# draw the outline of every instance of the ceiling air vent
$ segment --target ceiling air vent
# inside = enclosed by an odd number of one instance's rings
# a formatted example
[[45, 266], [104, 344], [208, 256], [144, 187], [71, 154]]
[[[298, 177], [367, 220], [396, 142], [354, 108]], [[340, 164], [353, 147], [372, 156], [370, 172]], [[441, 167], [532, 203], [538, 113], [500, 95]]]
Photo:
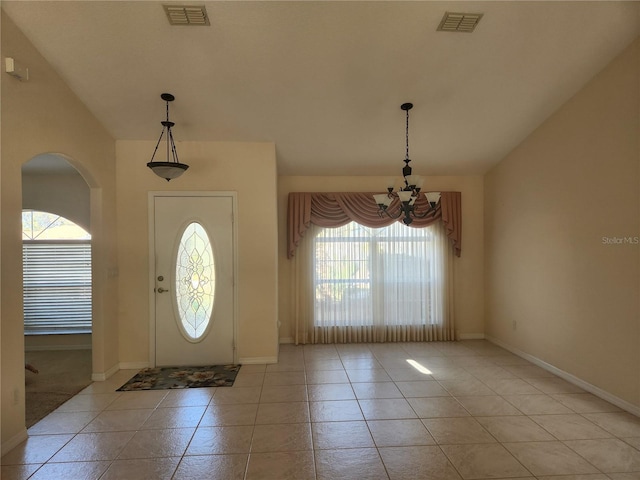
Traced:
[[466, 32], [468, 33], [473, 32], [483, 15], [484, 14], [444, 12], [445, 14], [437, 29], [438, 31], [461, 32]]
[[202, 26], [206, 26], [210, 25], [209, 19], [204, 6], [163, 5], [164, 10], [171, 25]]

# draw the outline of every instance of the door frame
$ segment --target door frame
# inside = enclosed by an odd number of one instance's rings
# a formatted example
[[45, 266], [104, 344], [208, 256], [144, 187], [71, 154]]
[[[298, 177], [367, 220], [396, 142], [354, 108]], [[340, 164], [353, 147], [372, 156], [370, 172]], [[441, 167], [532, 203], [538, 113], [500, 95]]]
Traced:
[[149, 367], [156, 367], [156, 315], [155, 288], [156, 282], [155, 267], [156, 263], [155, 252], [155, 198], [162, 197], [230, 197], [232, 201], [232, 267], [233, 283], [232, 287], [233, 297], [233, 313], [232, 317], [233, 327], [233, 363], [238, 364], [238, 326], [237, 317], [238, 313], [237, 276], [238, 272], [237, 243], [237, 192], [227, 191], [150, 191], [148, 195], [149, 245], [149, 265], [148, 269], [149, 315]]

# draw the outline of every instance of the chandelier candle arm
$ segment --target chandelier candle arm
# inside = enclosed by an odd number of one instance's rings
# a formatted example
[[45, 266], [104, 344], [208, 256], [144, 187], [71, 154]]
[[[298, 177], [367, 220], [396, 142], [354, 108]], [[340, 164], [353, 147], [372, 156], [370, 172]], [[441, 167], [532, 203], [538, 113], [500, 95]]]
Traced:
[[432, 208], [435, 208], [440, 199], [442, 193], [438, 192], [428, 192], [424, 194]]
[[412, 190], [418, 190], [418, 192], [420, 188], [418, 185], [422, 183], [422, 178], [418, 175], [411, 175], [407, 177], [406, 178], [407, 186]]
[[412, 191], [403, 190], [398, 192], [398, 196], [401, 202], [406, 203], [404, 202], [408, 203], [410, 202], [413, 195], [412, 196]]
[[393, 199], [393, 197], [388, 194], [373, 194], [374, 198], [376, 202], [381, 209], [385, 209], [390, 206], [391, 203]]
[[396, 178], [394, 177], [388, 177], [387, 180], [387, 190], [389, 193], [393, 192], [394, 188], [395, 188]]

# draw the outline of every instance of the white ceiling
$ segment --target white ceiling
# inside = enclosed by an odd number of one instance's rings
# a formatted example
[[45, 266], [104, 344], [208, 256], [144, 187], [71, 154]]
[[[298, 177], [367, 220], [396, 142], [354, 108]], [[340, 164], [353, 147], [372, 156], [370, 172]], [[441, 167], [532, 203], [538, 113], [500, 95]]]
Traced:
[[[206, 5], [211, 27], [169, 26], [162, 5], [182, 2], [132, 1], [3, 1], [1, 6], [116, 139], [157, 140], [165, 113], [162, 91], [176, 95], [170, 111], [179, 154], [181, 141], [267, 141], [275, 143], [280, 175], [398, 175], [404, 156], [404, 102], [414, 102], [410, 123], [411, 162], [416, 173], [434, 175], [482, 174], [498, 162], [640, 34], [640, 2], [573, 2], [289, 1], [194, 1], [181, 3]], [[474, 33], [451, 33], [435, 31], [445, 11], [485, 13]]]

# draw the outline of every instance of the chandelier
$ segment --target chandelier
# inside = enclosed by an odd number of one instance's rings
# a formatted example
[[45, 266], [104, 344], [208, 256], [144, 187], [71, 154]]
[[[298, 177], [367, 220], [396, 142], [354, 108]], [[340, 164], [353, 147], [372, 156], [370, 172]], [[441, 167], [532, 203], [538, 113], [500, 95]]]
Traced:
[[[427, 204], [424, 211], [417, 211], [415, 204], [419, 197], [423, 186], [423, 181], [422, 177], [412, 174], [412, 168], [408, 165], [411, 161], [409, 157], [409, 110], [413, 108], [413, 103], [403, 103], [400, 108], [406, 112], [406, 130], [405, 134], [406, 142], [405, 158], [404, 160], [405, 164], [402, 170], [402, 177], [403, 183], [397, 192], [394, 192], [394, 181], [392, 178], [387, 186], [387, 193], [373, 195], [374, 198], [379, 208], [378, 213], [381, 217], [385, 215], [395, 219], [399, 218], [403, 216], [402, 220], [405, 225], [410, 225], [414, 218], [424, 218], [435, 209], [440, 197], [440, 192], [429, 192], [424, 194], [427, 199]], [[397, 212], [391, 212], [389, 208], [395, 198], [399, 198], [399, 208]]]
[[[171, 129], [176, 123], [169, 121], [169, 102], [173, 102], [175, 98], [172, 94], [164, 93], [160, 96], [166, 103], [166, 120], [161, 122], [163, 128], [153, 153], [151, 161], [146, 164], [156, 175], [169, 181], [182, 175], [190, 166], [179, 162], [177, 153]], [[154, 161], [155, 156], [164, 135], [166, 130], [166, 161]]]

